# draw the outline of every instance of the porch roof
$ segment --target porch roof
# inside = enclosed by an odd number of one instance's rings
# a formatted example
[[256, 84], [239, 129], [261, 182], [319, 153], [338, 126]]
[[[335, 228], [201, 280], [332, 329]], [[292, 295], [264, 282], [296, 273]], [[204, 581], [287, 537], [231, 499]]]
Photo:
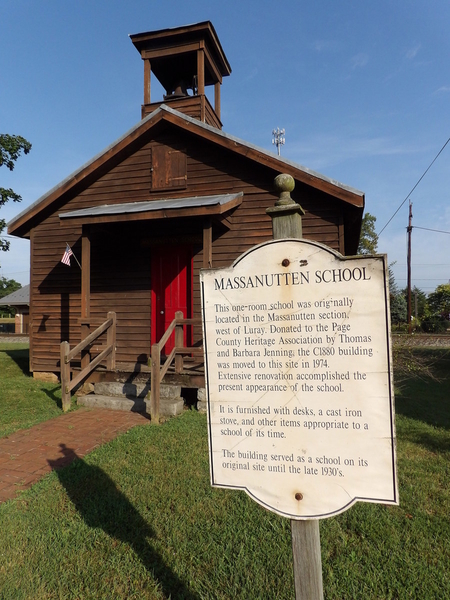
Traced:
[[206, 216], [221, 215], [242, 203], [243, 192], [230, 194], [167, 199], [96, 206], [84, 209], [60, 213], [59, 218], [63, 221], [73, 224], [75, 220], [84, 223], [97, 223], [117, 221], [199, 216]]

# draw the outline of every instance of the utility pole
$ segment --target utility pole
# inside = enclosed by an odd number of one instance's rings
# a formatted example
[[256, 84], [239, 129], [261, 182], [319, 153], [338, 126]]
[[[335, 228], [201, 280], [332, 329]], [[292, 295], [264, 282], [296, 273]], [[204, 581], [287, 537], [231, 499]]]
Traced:
[[410, 200], [409, 205], [409, 218], [407, 230], [408, 236], [407, 264], [407, 311], [408, 329], [408, 333], [411, 334], [412, 330], [411, 315], [412, 317], [411, 304], [411, 245], [412, 223], [412, 204]]

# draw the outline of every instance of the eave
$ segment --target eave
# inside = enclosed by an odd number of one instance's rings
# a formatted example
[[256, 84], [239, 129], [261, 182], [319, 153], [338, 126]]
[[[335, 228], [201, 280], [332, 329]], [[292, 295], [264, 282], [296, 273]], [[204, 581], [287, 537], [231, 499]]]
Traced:
[[39, 220], [40, 215], [65, 194], [72, 193], [79, 187], [80, 191], [119, 161], [121, 155], [125, 156], [133, 145], [138, 146], [141, 137], [160, 124], [167, 123], [266, 167], [278, 173], [284, 172], [293, 176], [296, 181], [306, 184], [348, 204], [361, 214], [364, 206], [364, 193], [274, 154], [179, 112], [163, 105], [133, 127], [120, 138], [74, 172], [8, 223], [8, 234], [28, 238], [31, 230]]
[[144, 220], [151, 220], [196, 217], [221, 217], [241, 204], [243, 197], [243, 192], [232, 194], [156, 200], [118, 204], [96, 206], [92, 208], [60, 213], [59, 217], [62, 226], [85, 225]]

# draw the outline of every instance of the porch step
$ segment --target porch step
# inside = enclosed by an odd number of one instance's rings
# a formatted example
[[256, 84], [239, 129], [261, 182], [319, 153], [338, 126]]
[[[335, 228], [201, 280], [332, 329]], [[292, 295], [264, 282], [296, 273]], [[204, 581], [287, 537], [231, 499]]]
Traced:
[[[145, 413], [150, 414], [150, 400], [122, 398], [117, 397], [92, 394], [77, 397], [77, 404], [92, 408], [106, 408], [114, 410], [118, 410]], [[161, 397], [160, 402], [160, 415], [165, 416], [177, 416], [182, 413], [184, 405], [183, 399], [165, 401]]]
[[[150, 413], [150, 400], [149, 395], [150, 387], [148, 383], [99, 382], [94, 384], [94, 393], [80, 396], [77, 399], [77, 404], [89, 407], [106, 408], [117, 410]], [[181, 386], [165, 385], [160, 385], [160, 414], [164, 416], [177, 416], [183, 411], [184, 401], [181, 395]]]
[[[131, 398], [145, 399], [150, 392], [150, 386], [149, 382], [139, 382], [135, 383], [129, 382], [110, 382], [103, 381], [94, 384], [94, 393], [100, 395], [105, 395], [118, 397]], [[181, 395], [181, 386], [175, 385], [168, 385], [160, 384], [160, 396], [161, 400], [180, 399]]]

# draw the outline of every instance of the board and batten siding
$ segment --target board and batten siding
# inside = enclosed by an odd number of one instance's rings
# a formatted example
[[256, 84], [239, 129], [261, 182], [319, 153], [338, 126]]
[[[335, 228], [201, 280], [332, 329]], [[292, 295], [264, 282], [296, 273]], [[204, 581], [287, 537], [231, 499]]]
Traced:
[[[153, 139], [149, 135], [107, 167], [103, 174], [78, 193], [62, 196], [54, 210], [32, 230], [31, 301], [32, 328], [31, 335], [31, 370], [59, 372], [59, 344], [66, 339], [73, 346], [80, 341], [81, 281], [80, 270], [74, 259], [70, 268], [60, 262], [66, 243], [70, 244], [77, 257], [81, 261], [81, 226], [61, 226], [58, 213], [107, 204], [147, 201], [151, 199], [192, 197], [243, 192], [242, 204], [229, 214], [227, 228], [213, 219], [213, 267], [227, 266], [251, 247], [272, 238], [271, 221], [264, 211], [278, 200], [272, 185], [277, 172], [215, 145], [169, 127]], [[91, 226], [91, 316], [94, 327], [104, 321], [109, 310], [117, 312], [117, 361], [130, 363], [145, 362], [150, 352], [151, 296], [151, 249], [153, 244], [190, 238], [193, 246], [193, 284], [194, 316], [200, 316], [199, 270], [203, 267], [202, 234], [203, 219], [199, 217], [181, 219], [139, 221]], [[343, 251], [343, 202], [298, 182], [292, 196], [306, 211], [303, 221], [303, 237], [324, 243], [336, 250]], [[151, 156], [153, 147], [162, 145], [186, 152], [187, 184], [176, 189], [152, 190]], [[201, 328], [196, 328], [193, 339], [200, 340]]]

